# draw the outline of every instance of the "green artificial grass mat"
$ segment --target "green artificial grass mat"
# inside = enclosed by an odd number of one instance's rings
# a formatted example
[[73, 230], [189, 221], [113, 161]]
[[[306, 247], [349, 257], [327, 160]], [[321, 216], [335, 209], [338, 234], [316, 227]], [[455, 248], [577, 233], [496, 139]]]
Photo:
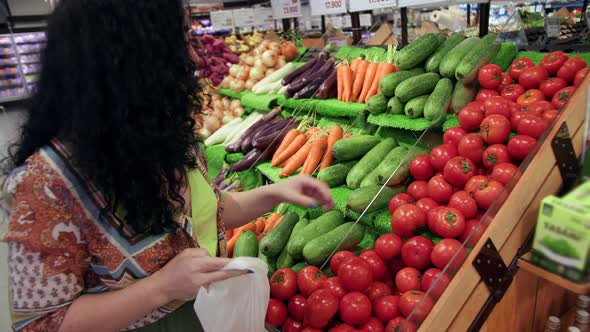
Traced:
[[235, 99], [240, 99], [243, 94], [247, 92], [244, 91], [240, 92], [236, 92], [228, 88], [222, 88], [217, 90], [217, 93], [221, 95], [229, 97]]
[[400, 114], [388, 114], [387, 113], [375, 115], [371, 114], [368, 118], [368, 122], [379, 126], [383, 126], [409, 130], [416, 131], [422, 131], [426, 129], [430, 126], [430, 121], [424, 118], [420, 118], [410, 119], [406, 115]]
[[241, 96], [240, 100], [243, 107], [260, 111], [269, 111], [278, 105], [278, 100], [281, 95], [275, 94], [267, 94], [269, 95], [256, 94], [252, 92], [246, 92]]
[[320, 128], [328, 130], [333, 127], [338, 125], [344, 128], [348, 127], [352, 125], [352, 121], [350, 119], [346, 118], [321, 117], [316, 121], [315, 125]]
[[220, 172], [224, 165], [225, 161], [226, 153], [224, 145], [216, 145], [205, 148], [205, 154], [207, 162], [208, 170], [208, 176], [210, 180], [215, 179]]
[[443, 132], [446, 132], [450, 128], [459, 126], [459, 124], [458, 119], [456, 115], [447, 115], [447, 118], [443, 125], [442, 130], [443, 128]]
[[391, 214], [387, 211], [382, 211], [376, 216], [373, 227], [379, 236], [385, 234], [392, 233], [391, 222]]
[[317, 100], [315, 107], [317, 113], [324, 116], [333, 117], [356, 117], [360, 113], [366, 109], [366, 104], [358, 103], [347, 103], [340, 101], [336, 99], [328, 99], [324, 100]]
[[274, 183], [282, 182], [283, 181], [290, 178], [298, 176], [298, 172], [296, 172], [292, 175], [288, 177], [284, 177], [284, 178], [279, 177], [279, 173], [281, 172], [282, 168], [278, 167], [272, 167], [270, 163], [271, 162], [265, 162], [258, 165], [257, 168], [261, 173], [271, 181]]
[[283, 106], [283, 107], [292, 109], [298, 111], [310, 111], [315, 109], [315, 106], [318, 100], [312, 99], [303, 99], [285, 98], [284, 96], [280, 96], [277, 101], [279, 105]]

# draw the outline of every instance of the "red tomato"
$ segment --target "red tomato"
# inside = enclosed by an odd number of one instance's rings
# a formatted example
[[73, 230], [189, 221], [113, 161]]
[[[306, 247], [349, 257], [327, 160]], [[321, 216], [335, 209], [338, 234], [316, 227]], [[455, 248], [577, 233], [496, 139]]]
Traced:
[[544, 111], [554, 109], [553, 104], [545, 100], [541, 100], [543, 101], [538, 101], [532, 104], [528, 107], [527, 113], [532, 114], [539, 116], [541, 116]]
[[384, 296], [387, 296], [392, 294], [392, 290], [389, 286], [382, 282], [377, 281], [373, 283], [373, 285], [367, 290], [366, 294], [372, 302]]
[[534, 62], [529, 58], [524, 57], [514, 61], [511, 65], [509, 71], [510, 75], [514, 80], [518, 80], [522, 72], [528, 68], [533, 67], [535, 66]]
[[449, 201], [448, 206], [456, 209], [460, 211], [466, 219], [473, 218], [477, 214], [478, 210], [477, 203], [474, 198], [465, 191], [456, 191], [451, 197]]
[[[401, 257], [395, 257], [388, 265], [388, 269], [390, 273], [392, 276], [396, 276], [398, 272], [404, 268], [406, 266]], [[394, 291], [394, 287], [392, 287], [392, 293]]]
[[587, 74], [590, 70], [590, 67], [587, 67], [579, 70], [578, 71], [575, 76], [573, 85], [576, 87], [579, 86]]
[[567, 82], [564, 79], [556, 77], [555, 77], [544, 80], [540, 84], [540, 85], [539, 89], [542, 91], [544, 95], [547, 100], [551, 100], [553, 96], [554, 96], [556, 92], [568, 86]]
[[511, 111], [509, 100], [501, 96], [493, 96], [495, 97], [490, 97], [486, 100], [484, 104], [485, 114], [486, 117], [493, 114], [499, 114], [504, 116], [510, 118], [512, 112]]
[[528, 106], [524, 106], [520, 105], [519, 104], [515, 102], [511, 102], [511, 110], [512, 114], [516, 113], [517, 112], [527, 112], [528, 110]]
[[298, 321], [303, 321], [304, 317], [305, 306], [306, 300], [302, 295], [295, 295], [295, 296], [288, 300], [288, 309], [289, 315]]
[[347, 324], [340, 324], [336, 326], [331, 328], [328, 332], [354, 332], [358, 331], [352, 326]]
[[519, 96], [525, 93], [525, 89], [521, 86], [518, 84], [510, 84], [503, 87], [500, 93], [501, 96], [511, 101], [516, 102]]
[[517, 160], [522, 160], [526, 158], [530, 152], [534, 147], [536, 143], [536, 139], [530, 136], [524, 135], [516, 135], [509, 141], [507, 147], [508, 147], [508, 151], [511, 157]]
[[517, 129], [518, 134], [530, 136], [537, 139], [543, 135], [548, 126], [548, 124], [540, 117], [531, 114], [522, 117], [518, 124]]
[[446, 163], [451, 159], [457, 155], [457, 149], [454, 145], [450, 144], [443, 144], [438, 146], [431, 150], [430, 157], [431, 163], [433, 167], [437, 170], [442, 171]]
[[353, 257], [341, 264], [338, 271], [338, 276], [341, 283], [344, 288], [349, 291], [365, 291], [371, 286], [374, 280], [372, 271], [370, 265], [364, 259], [357, 257]]
[[408, 291], [403, 294], [400, 299], [400, 310], [404, 316], [415, 322], [422, 322], [427, 316], [431, 310], [434, 304], [431, 298], [420, 291]]
[[473, 196], [480, 186], [487, 182], [490, 179], [486, 176], [481, 175], [477, 175], [470, 179], [466, 184], [464, 188], [465, 191], [472, 196]]
[[[423, 236], [414, 236], [406, 241], [402, 247], [401, 256], [404, 262], [407, 266], [415, 268], [421, 270], [430, 265], [431, 263], [430, 254], [432, 250], [433, 246], [433, 242], [429, 239]], [[397, 275], [396, 278], [397, 281]]]
[[[465, 226], [465, 221], [464, 217], [460, 211], [454, 208], [448, 207], [440, 207], [433, 211], [432, 217], [429, 221], [428, 226], [433, 233], [444, 238], [455, 238], [459, 236], [463, 233]], [[402, 256], [403, 254], [403, 246], [402, 248]]]
[[408, 237], [413, 235], [416, 229], [425, 225], [426, 223], [426, 216], [424, 212], [413, 204], [406, 204], [401, 206], [396, 210], [392, 216], [391, 223], [392, 230], [401, 237]]
[[297, 292], [297, 275], [292, 269], [288, 268], [281, 268], [275, 272], [272, 276], [270, 280], [270, 293], [271, 297], [281, 300], [285, 301], [289, 299], [294, 296]]
[[491, 180], [480, 186], [474, 195], [479, 207], [486, 210], [497, 200], [495, 199], [501, 200], [504, 198], [500, 196], [506, 196], [506, 193], [503, 192], [504, 186], [499, 182]]
[[407, 204], [413, 204], [415, 203], [415, 199], [410, 194], [404, 193], [400, 193], [393, 197], [389, 203], [388, 208], [389, 212], [392, 214], [394, 213], [396, 209], [402, 205]]
[[428, 197], [428, 187], [427, 182], [423, 181], [414, 181], [408, 186], [407, 193], [412, 196], [415, 200], [418, 200], [423, 198]]
[[[499, 182], [505, 186], [514, 176], [516, 179], [520, 178], [520, 172], [517, 166], [511, 163], [505, 162], [507, 163], [500, 163], [495, 166], [490, 176], [491, 179]], [[472, 218], [471, 216], [465, 218]]]
[[317, 329], [309, 327], [305, 327], [301, 332], [325, 332], [321, 329]]
[[501, 75], [502, 77], [501, 82], [497, 89], [499, 92], [503, 90], [503, 88], [514, 83], [510, 75], [506, 73], [502, 73]]
[[478, 80], [481, 86], [486, 89], [496, 89], [500, 84], [502, 80], [502, 69], [498, 65], [492, 64], [487, 64], [480, 69], [478, 73]]
[[[473, 219], [466, 222], [466, 226], [463, 234], [461, 235], [460, 240], [462, 243], [466, 243], [467, 247], [474, 247], [477, 243], [485, 231], [485, 227], [479, 223], [479, 219]], [[466, 239], [470, 236], [468, 240]]]
[[408, 321], [402, 316], [398, 316], [390, 321], [387, 325], [385, 329], [386, 332], [416, 332], [417, 330], [416, 326], [415, 325], [412, 321]]
[[517, 103], [522, 106], [528, 106], [532, 104], [537, 101], [545, 99], [544, 94], [539, 90], [535, 89], [532, 89], [525, 91], [525, 93], [521, 95], [517, 98]]
[[395, 285], [392, 277], [390, 272], [391, 266], [391, 265], [389, 262], [387, 265], [387, 271], [383, 278], [383, 283], [388, 286], [392, 293], [395, 288]]
[[389, 234], [385, 234], [379, 237], [375, 242], [375, 250], [379, 256], [383, 259], [387, 261], [392, 259], [400, 255], [401, 251], [401, 247], [403, 243], [402, 239], [397, 234], [391, 233]]
[[451, 279], [448, 274], [444, 273], [440, 269], [436, 268], [430, 268], [424, 272], [421, 281], [421, 290], [425, 292], [431, 291], [427, 294], [431, 297], [436, 300], [442, 295], [444, 291], [450, 283]]
[[517, 111], [513, 113], [511, 117], [511, 129], [512, 131], [516, 131], [518, 127], [518, 125], [522, 119], [522, 118], [531, 113], [529, 113], [521, 111]]
[[575, 87], [566, 87], [556, 92], [552, 99], [552, 103], [555, 107], [556, 109], [561, 110], [565, 104], [569, 99], [574, 92], [575, 91]]
[[539, 67], [535, 66], [530, 68], [525, 69], [520, 75], [518, 81], [520, 85], [527, 89], [537, 89], [540, 85], [541, 81], [548, 79], [548, 73], [543, 67]]
[[548, 110], [544, 112], [543, 113], [541, 117], [549, 126], [552, 123], [559, 113], [559, 111], [557, 110], [551, 109], [553, 110]]
[[484, 118], [483, 102], [474, 101], [470, 103], [461, 109], [458, 115], [458, 121], [461, 127], [467, 131], [475, 131], [479, 129], [480, 125]]
[[265, 318], [265, 322], [270, 325], [274, 327], [281, 327], [287, 318], [287, 309], [284, 303], [279, 300], [272, 298], [270, 298], [267, 308], [267, 310]]
[[493, 89], [483, 89], [479, 91], [476, 96], [476, 101], [481, 102], [485, 102], [488, 98], [496, 96], [499, 96], [499, 92]]
[[467, 134], [466, 130], [460, 127], [454, 127], [450, 128], [444, 133], [443, 138], [443, 143], [449, 143], [455, 145], [453, 146], [458, 146], [459, 143], [462, 138]]
[[341, 299], [347, 292], [342, 286], [340, 281], [338, 277], [331, 277], [326, 280], [320, 287], [320, 289], [327, 289], [331, 291], [338, 299]]
[[420, 290], [420, 284], [421, 276], [420, 272], [416, 269], [412, 267], [405, 267], [399, 271], [396, 275], [395, 282], [397, 288], [401, 293], [411, 290]]
[[371, 317], [368, 322], [359, 327], [358, 331], [361, 332], [382, 332], [384, 331], [384, 327], [380, 320], [374, 317]]
[[465, 135], [462, 139], [459, 144], [458, 148], [458, 152], [459, 156], [468, 158], [472, 161], [477, 165], [482, 164], [482, 157], [484, 149], [483, 147], [484, 143], [482, 137], [478, 134], [473, 133]]
[[306, 266], [299, 272], [297, 280], [297, 284], [302, 295], [307, 298], [315, 291], [316, 291], [327, 278], [327, 276], [315, 266]]
[[445, 179], [442, 175], [435, 175], [428, 183], [428, 192], [430, 197], [439, 203], [447, 203], [453, 193], [453, 188]]
[[427, 215], [428, 215], [429, 211], [439, 206], [439, 204], [431, 198], [427, 197], [428, 198], [423, 198], [419, 200], [416, 204], [416, 206], [420, 209]]
[[500, 163], [510, 162], [510, 156], [506, 145], [500, 144], [493, 144], [488, 147], [484, 152], [483, 157], [483, 162], [484, 166], [488, 169], [493, 169], [494, 166]]
[[419, 180], [429, 180], [434, 174], [434, 170], [431, 164], [430, 157], [425, 155], [421, 155], [414, 158], [410, 165], [410, 173], [414, 179]]
[[554, 51], [556, 52], [551, 52], [546, 55], [540, 62], [540, 66], [546, 70], [549, 75], [556, 75], [559, 69], [568, 59], [567, 53], [560, 51]]
[[332, 257], [330, 261], [330, 267], [331, 271], [335, 274], [337, 274], [339, 268], [342, 263], [350, 258], [355, 257], [355, 256], [352, 252], [348, 251], [337, 251]]
[[509, 120], [504, 116], [497, 114], [492, 114], [494, 115], [487, 116], [482, 122], [480, 127], [482, 139], [488, 144], [501, 144], [506, 142], [511, 132], [511, 124]]
[[[462, 246], [461, 242], [454, 239], [447, 238], [442, 240], [434, 246], [431, 256], [432, 261], [433, 265], [437, 267], [442, 270], [449, 264], [450, 271], [457, 271], [461, 266], [467, 257], [467, 252]], [[458, 256], [454, 257], [455, 253]], [[462, 235], [463, 233], [459, 234]]]
[[565, 79], [568, 83], [572, 83], [574, 81], [576, 73], [587, 66], [584, 59], [576, 56], [577, 57], [572, 57], [567, 60], [559, 69], [556, 76]]
[[386, 272], [386, 267], [385, 263], [376, 252], [376, 251], [372, 249], [362, 251], [359, 257], [368, 262], [371, 268], [374, 280], [382, 280], [382, 279]]
[[322, 329], [326, 327], [330, 321], [338, 311], [339, 303], [338, 299], [330, 290], [324, 289], [319, 289], [314, 292], [307, 300], [305, 304], [304, 319], [304, 323], [306, 326], [318, 329]]
[[303, 330], [303, 323], [302, 323], [291, 318], [287, 318], [285, 322], [282, 327], [282, 332], [302, 332]]
[[339, 315], [342, 321], [345, 323], [353, 325], [361, 325], [365, 323], [370, 319], [372, 311], [372, 306], [371, 302], [368, 297], [364, 294], [358, 291], [354, 291], [345, 295], [340, 302], [339, 309]]
[[475, 175], [476, 167], [474, 163], [469, 159], [461, 156], [457, 156], [448, 161], [445, 166], [443, 171], [443, 175], [446, 180], [452, 185], [456, 187], [463, 187], [468, 180]]
[[374, 315], [384, 323], [388, 323], [392, 319], [400, 315], [399, 308], [399, 304], [400, 298], [399, 296], [395, 296], [389, 295], [391, 296], [386, 296], [378, 299], [374, 301], [373, 305], [373, 309]]

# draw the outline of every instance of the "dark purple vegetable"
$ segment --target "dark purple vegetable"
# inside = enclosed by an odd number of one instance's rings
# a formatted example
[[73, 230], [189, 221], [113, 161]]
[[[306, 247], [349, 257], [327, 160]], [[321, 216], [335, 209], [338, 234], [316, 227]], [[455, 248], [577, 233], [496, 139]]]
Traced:
[[259, 138], [266, 136], [283, 128], [293, 121], [292, 117], [291, 117], [284, 119], [275, 124], [271, 126], [268, 126], [261, 130], [257, 132], [257, 133], [253, 140], [254, 141]]
[[258, 138], [264, 136], [265, 136], [265, 132], [271, 131], [274, 128], [281, 125], [281, 123], [285, 121], [285, 119], [276, 119], [268, 123], [255, 132], [252, 136], [252, 141], [254, 141]]
[[309, 84], [294, 95], [294, 98], [299, 99], [312, 97], [322, 83], [324, 79], [320, 77], [321, 78], [316, 78], [313, 82], [309, 83]]
[[297, 78], [315, 65], [321, 55], [319, 55], [311, 60], [301, 67], [300, 67], [287, 75], [283, 78], [281, 82], [283, 86], [285, 86], [289, 84], [295, 80]]
[[331, 59], [325, 63], [317, 72], [312, 73], [309, 75], [303, 78], [304, 85], [305, 84], [307, 84], [313, 81], [317, 78], [323, 78], [324, 81], [328, 75], [333, 71], [334, 65], [334, 61]]
[[300, 90], [305, 87], [306, 83], [304, 79], [310, 75], [312, 75], [321, 69], [326, 63], [326, 61], [324, 57], [320, 57], [314, 66], [308, 70], [303, 74], [297, 78], [297, 79], [290, 83], [288, 88], [287, 91], [291, 90], [293, 94], [294, 93]]
[[214, 186], [216, 186], [220, 184], [224, 179], [224, 177], [229, 171], [229, 169], [227, 168], [223, 168], [214, 180], [213, 183]]
[[264, 131], [268, 128], [273, 126], [282, 120], [274, 119], [273, 120], [265, 122], [266, 123], [261, 123], [256, 130], [252, 132], [249, 136], [244, 139], [241, 146], [241, 150], [243, 153], [247, 153], [248, 151], [252, 149], [252, 143], [255, 138], [260, 136], [260, 133]]
[[322, 99], [327, 99], [331, 97], [332, 97], [333, 92], [336, 91], [337, 93], [337, 75], [336, 70], [333, 69], [332, 73], [328, 76], [328, 77], [320, 86], [318, 90], [317, 97], [317, 98]]
[[232, 143], [234, 144], [230, 144], [225, 147], [226, 152], [230, 153], [234, 153], [239, 152], [240, 146], [236, 143]]
[[296, 122], [287, 123], [287, 125], [279, 130], [272, 132], [265, 136], [258, 138], [253, 142], [253, 146], [258, 149], [265, 149], [276, 141], [282, 141], [282, 140], [289, 130], [296, 128], [300, 124]]
[[262, 153], [260, 150], [254, 149], [253, 149], [241, 160], [233, 165], [232, 164], [231, 171], [241, 171], [250, 168], [259, 158]]
[[280, 109], [276, 108], [271, 111], [264, 116], [247, 129], [244, 133], [238, 140], [236, 143], [242, 151], [245, 151], [251, 143], [251, 134], [253, 133], [266, 123], [271, 121], [279, 115]]

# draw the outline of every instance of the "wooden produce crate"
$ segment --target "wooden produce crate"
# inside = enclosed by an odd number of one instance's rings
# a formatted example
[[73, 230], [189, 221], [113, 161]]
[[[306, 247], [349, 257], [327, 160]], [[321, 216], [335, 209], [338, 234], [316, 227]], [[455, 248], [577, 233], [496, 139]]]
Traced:
[[[567, 123], [576, 156], [580, 156], [583, 145], [585, 128], [585, 116], [587, 104], [590, 103], [587, 90], [590, 84], [590, 74], [585, 79], [560, 114], [546, 136], [545, 140], [539, 145], [537, 153], [532, 156], [528, 166], [501, 207], [490, 218], [489, 226], [451, 282], [418, 330], [422, 332], [439, 331], [469, 331], [491, 294], [472, 263], [489, 239], [493, 242], [505, 264], [509, 265], [514, 261], [519, 249], [534, 229], [541, 200], [548, 195], [559, 193], [563, 180], [551, 144], [563, 123]], [[529, 305], [524, 300], [520, 303], [514, 303], [512, 313], [518, 311], [517, 307]]]

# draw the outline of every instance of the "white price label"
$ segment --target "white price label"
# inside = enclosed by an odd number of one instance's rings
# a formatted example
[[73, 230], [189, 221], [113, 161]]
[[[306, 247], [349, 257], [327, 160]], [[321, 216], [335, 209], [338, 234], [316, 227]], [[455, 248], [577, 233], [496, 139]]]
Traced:
[[259, 7], [261, 8], [254, 8], [255, 22], [255, 27], [259, 30], [274, 30], [274, 23], [273, 12], [271, 8]]
[[353, 12], [369, 10], [377, 9], [382, 8], [394, 7], [398, 6], [398, 0], [350, 0], [350, 11]]
[[365, 27], [371, 27], [372, 25], [372, 15], [370, 14], [361, 14], [360, 16], [359, 14], [360, 26]]
[[273, 12], [273, 17], [276, 19], [292, 18], [297, 17], [301, 17], [302, 13], [300, 0], [271, 0], [271, 4]]
[[255, 25], [254, 12], [254, 10], [250, 8], [246, 8], [242, 9], [237, 9], [233, 10], [233, 15], [234, 25], [237, 27], [248, 27], [250, 28]]
[[347, 10], [346, 5], [346, 0], [310, 0], [311, 10], [311, 15], [318, 16], [322, 15], [337, 14], [346, 13]]
[[212, 11], [210, 15], [211, 19], [211, 23], [214, 30], [229, 30], [233, 29], [233, 15], [232, 11]]
[[547, 37], [552, 38], [556, 38], [560, 36], [560, 18], [556, 17], [546, 17], [545, 20], [545, 28], [547, 36]]

